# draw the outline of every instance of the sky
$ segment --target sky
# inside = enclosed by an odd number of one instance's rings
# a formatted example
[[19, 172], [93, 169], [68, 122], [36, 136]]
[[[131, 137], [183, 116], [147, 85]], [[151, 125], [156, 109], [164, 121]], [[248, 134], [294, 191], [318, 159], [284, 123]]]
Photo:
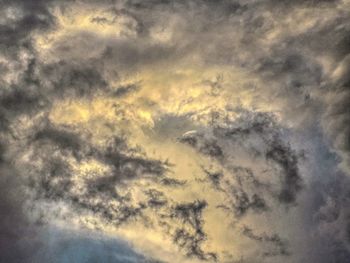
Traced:
[[0, 263], [200, 263], [207, 262], [230, 263], [347, 263], [350, 255], [350, 0], [342, 0], [24, 0], [0, 0]]

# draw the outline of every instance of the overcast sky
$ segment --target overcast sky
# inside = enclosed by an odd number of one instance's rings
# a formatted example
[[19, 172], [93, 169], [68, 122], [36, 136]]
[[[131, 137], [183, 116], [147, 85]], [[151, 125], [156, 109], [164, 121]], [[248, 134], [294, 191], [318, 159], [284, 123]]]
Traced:
[[9, 263], [86, 263], [103, 262], [194, 263], [208, 262], [231, 263], [347, 263], [350, 255], [350, 0], [340, 0], [69, 0], [0, 0], [0, 262]]

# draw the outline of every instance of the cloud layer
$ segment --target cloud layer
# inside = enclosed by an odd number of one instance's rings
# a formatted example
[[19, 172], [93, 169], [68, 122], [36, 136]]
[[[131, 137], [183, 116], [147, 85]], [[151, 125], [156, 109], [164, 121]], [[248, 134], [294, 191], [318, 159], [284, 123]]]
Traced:
[[0, 253], [4, 262], [47, 262], [47, 258], [60, 262], [96, 262], [126, 262], [346, 262], [350, 255], [349, 182], [350, 173], [349, 66], [350, 3], [346, 0], [322, 1], [227, 0], [153, 1], [126, 0], [110, 1], [2, 0], [0, 14], [0, 214]]

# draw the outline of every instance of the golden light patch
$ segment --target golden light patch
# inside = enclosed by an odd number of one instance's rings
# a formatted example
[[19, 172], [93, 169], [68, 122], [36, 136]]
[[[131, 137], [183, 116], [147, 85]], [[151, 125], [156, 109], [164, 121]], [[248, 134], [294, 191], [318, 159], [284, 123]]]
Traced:
[[[70, 37], [78, 37], [83, 34], [89, 34], [93, 37], [100, 38], [106, 40], [135, 37], [137, 33], [137, 21], [124, 13], [116, 11], [112, 8], [88, 7], [81, 3], [74, 6], [74, 7], [62, 9], [60, 8], [54, 8], [52, 11], [55, 17], [55, 26], [51, 31], [46, 34], [36, 35], [34, 39], [37, 49], [41, 51], [41, 57], [44, 59], [51, 57], [50, 52], [55, 46], [57, 44], [64, 45], [66, 39]], [[96, 52], [96, 50], [91, 50], [92, 54]]]

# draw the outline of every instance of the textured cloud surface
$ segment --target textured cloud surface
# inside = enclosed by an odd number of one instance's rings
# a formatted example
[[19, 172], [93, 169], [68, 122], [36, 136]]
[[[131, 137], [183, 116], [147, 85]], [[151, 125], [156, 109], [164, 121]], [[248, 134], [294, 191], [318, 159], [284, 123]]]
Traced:
[[0, 262], [78, 262], [168, 262], [173, 263], [200, 262], [245, 263], [304, 262], [309, 263], [348, 262], [350, 257], [350, 16], [349, 0], [295, 1], [255, 0], [190, 0], [186, 1], [134, 0], [63, 0], [0, 0]]

